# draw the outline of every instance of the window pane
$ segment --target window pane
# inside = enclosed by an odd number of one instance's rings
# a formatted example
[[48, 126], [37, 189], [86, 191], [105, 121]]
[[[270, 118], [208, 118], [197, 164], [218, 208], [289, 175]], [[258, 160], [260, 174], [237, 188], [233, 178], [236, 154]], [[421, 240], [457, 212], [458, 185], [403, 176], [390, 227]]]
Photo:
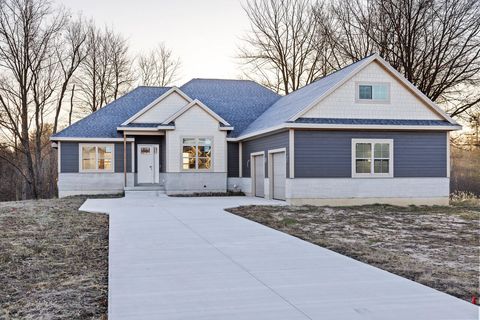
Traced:
[[377, 158], [389, 158], [389, 144], [387, 143], [376, 143], [374, 147], [374, 157]]
[[211, 158], [199, 158], [198, 161], [198, 169], [210, 169], [211, 167]]
[[83, 146], [82, 149], [82, 169], [85, 170], [95, 170], [96, 168], [95, 163], [95, 159], [96, 151], [94, 146]]
[[183, 146], [182, 155], [182, 165], [183, 169], [187, 170], [190, 169], [195, 169], [196, 157], [196, 148], [193, 146]]
[[96, 149], [98, 149], [98, 169], [101, 170], [111, 170], [112, 166], [112, 147], [110, 146], [100, 146]]
[[356, 146], [356, 158], [371, 158], [371, 144], [369, 143], [357, 143]]
[[196, 144], [196, 139], [194, 138], [183, 138], [183, 145], [191, 146], [195, 146]]
[[356, 173], [370, 173], [371, 171], [371, 160], [369, 159], [362, 159], [360, 160], [356, 160]]
[[372, 98], [375, 100], [388, 100], [388, 85], [386, 84], [377, 84], [373, 86], [372, 91]]
[[182, 162], [182, 166], [184, 170], [193, 169], [195, 169], [195, 158], [192, 158], [184, 157]]
[[211, 140], [207, 138], [201, 138], [199, 139], [198, 140], [198, 144], [204, 146], [211, 146]]
[[198, 149], [199, 154], [197, 155], [200, 157], [209, 157], [211, 154], [211, 146], [199, 146]]
[[372, 86], [370, 85], [359, 85], [359, 99], [372, 99]]
[[374, 173], [389, 173], [389, 160], [374, 160]]

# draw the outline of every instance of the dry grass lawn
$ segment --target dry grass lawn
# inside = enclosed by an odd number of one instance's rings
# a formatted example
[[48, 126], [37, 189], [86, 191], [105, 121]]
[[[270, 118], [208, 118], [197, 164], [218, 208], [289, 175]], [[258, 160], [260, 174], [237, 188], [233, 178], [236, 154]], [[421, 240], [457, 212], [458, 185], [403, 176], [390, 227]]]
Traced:
[[355, 207], [271, 206], [249, 206], [227, 209], [231, 212], [348, 256], [471, 302], [472, 295], [479, 296], [479, 268], [480, 246], [479, 240], [480, 224], [480, 201], [472, 201], [449, 207], [399, 207], [378, 205]]
[[106, 319], [107, 307], [108, 261], [108, 216], [103, 214], [82, 213], [77, 210], [85, 200], [84, 198], [70, 198], [34, 201], [0, 202], [0, 319]]

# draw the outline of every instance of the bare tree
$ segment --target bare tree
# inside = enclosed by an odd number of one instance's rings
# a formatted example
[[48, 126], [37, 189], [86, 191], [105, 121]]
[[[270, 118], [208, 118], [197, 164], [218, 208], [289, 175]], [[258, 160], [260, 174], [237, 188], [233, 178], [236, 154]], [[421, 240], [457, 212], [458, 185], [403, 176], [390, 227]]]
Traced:
[[83, 108], [90, 112], [94, 112], [113, 100], [128, 90], [133, 80], [133, 76], [130, 69], [131, 63], [128, 53], [128, 46], [126, 41], [119, 35], [107, 28], [101, 29], [97, 28], [92, 22], [87, 26], [86, 56], [80, 65], [75, 81], [78, 85], [78, 93], [83, 105]]
[[249, 0], [243, 7], [250, 20], [250, 31], [244, 38], [244, 45], [239, 48], [240, 52], [239, 57], [244, 65], [244, 76], [258, 81], [272, 89], [287, 94], [311, 82], [330, 71], [324, 51], [317, 50], [317, 37], [321, 32], [321, 25], [315, 17], [314, 11], [310, 1], [306, 0]]
[[178, 80], [179, 72], [181, 67], [181, 63], [180, 59], [174, 56], [172, 50], [166, 47], [164, 43], [160, 43], [152, 50], [146, 54], [140, 55], [138, 58], [138, 70], [141, 84], [148, 86], [166, 86], [171, 84]]
[[344, 63], [358, 60], [373, 52], [377, 52], [432, 100], [444, 105], [451, 116], [458, 116], [480, 103], [480, 91], [476, 89], [480, 84], [480, 2], [476, 0], [393, 0], [389, 1], [375, 0], [337, 0], [331, 8], [333, 16], [330, 32], [330, 39]]
[[60, 45], [56, 49], [56, 57], [60, 65], [62, 81], [58, 94], [55, 112], [53, 128], [53, 133], [56, 133], [58, 128], [59, 118], [63, 105], [63, 100], [67, 91], [74, 74], [86, 57], [86, 51], [85, 44], [87, 35], [83, 26], [84, 22], [80, 17], [78, 20], [69, 22], [66, 27], [65, 33], [65, 37]]
[[23, 198], [32, 197], [36, 198], [40, 196], [41, 183], [40, 178], [42, 166], [43, 150], [48, 144], [44, 138], [46, 132], [45, 117], [49, 112], [50, 101], [57, 83], [57, 69], [53, 59], [57, 40], [65, 24], [65, 13], [60, 10], [54, 11], [50, 2], [45, 0], [40, 1], [28, 0], [1, 0], [0, 5], [0, 67], [1, 71], [0, 86], [0, 129], [4, 140], [13, 151], [14, 158], [8, 157], [3, 158], [24, 178]]

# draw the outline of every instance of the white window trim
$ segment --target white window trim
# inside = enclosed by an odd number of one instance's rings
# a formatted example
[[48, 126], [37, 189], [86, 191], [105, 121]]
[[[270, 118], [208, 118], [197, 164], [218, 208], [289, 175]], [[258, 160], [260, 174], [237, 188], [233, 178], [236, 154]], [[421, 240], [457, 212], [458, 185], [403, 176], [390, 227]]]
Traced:
[[[180, 139], [180, 168], [181, 172], [212, 172], [214, 168], [214, 138], [211, 136], [181, 136]], [[198, 139], [210, 139], [211, 143], [211, 167], [208, 169], [197, 169], [199, 168], [191, 169], [184, 169], [183, 166], [183, 139], [196, 139], [197, 146], [198, 144]], [[196, 166], [198, 166], [198, 154], [196, 154]]]
[[[115, 170], [115, 145], [113, 144], [99, 143], [80, 143], [79, 146], [79, 172], [82, 173], [113, 173]], [[98, 147], [101, 146], [112, 147], [112, 164], [111, 169], [108, 170], [104, 169], [83, 169], [82, 163], [83, 157], [82, 151], [83, 147], [96, 147], [95, 158], [95, 162], [97, 167], [98, 165]]]
[[[392, 139], [352, 139], [351, 146], [351, 166], [352, 178], [393, 178], [394, 176], [393, 168], [394, 158], [393, 148], [394, 140]], [[368, 143], [372, 144], [379, 143], [389, 143], [389, 173], [374, 173], [374, 148], [372, 145], [371, 166], [371, 173], [356, 173], [356, 143]]]
[[[389, 82], [355, 82], [355, 102], [361, 104], [390, 104], [391, 98], [391, 86]], [[359, 94], [359, 89], [360, 85], [367, 85], [371, 86], [378, 85], [387, 85], [388, 95], [387, 99], [382, 100], [374, 99], [373, 98], [373, 91], [372, 94], [372, 99], [360, 99]]]

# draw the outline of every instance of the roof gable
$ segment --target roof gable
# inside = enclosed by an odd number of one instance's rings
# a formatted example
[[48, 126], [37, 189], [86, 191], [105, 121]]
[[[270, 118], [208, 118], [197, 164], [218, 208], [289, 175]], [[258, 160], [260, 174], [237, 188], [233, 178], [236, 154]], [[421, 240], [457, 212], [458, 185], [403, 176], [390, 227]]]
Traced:
[[164, 120], [192, 101], [193, 100], [177, 87], [172, 87], [167, 91], [156, 99], [140, 110], [135, 114], [124, 122], [122, 124], [124, 126], [134, 122], [143, 123], [147, 123], [164, 122]]
[[332, 93], [368, 65], [376, 60], [379, 63], [385, 68], [385, 72], [388, 72], [408, 88], [412, 94], [416, 95], [420, 99], [430, 108], [443, 119], [447, 120], [451, 124], [457, 124], [454, 120], [399, 73], [377, 54], [373, 54], [326, 76], [279, 99], [259, 117], [248, 126], [241, 134], [241, 136], [248, 136], [255, 135], [256, 132], [262, 132], [266, 131], [270, 128], [274, 129], [283, 125], [288, 122], [293, 122], [303, 116], [321, 101]]
[[193, 107], [195, 106], [199, 107], [213, 118], [221, 123], [225, 126], [230, 126], [230, 124], [225, 120], [213, 111], [200, 101], [196, 99], [195, 99], [168, 118], [162, 124], [167, 125], [174, 121]]
[[[327, 96], [322, 99], [307, 111], [302, 114], [300, 118], [339, 118], [374, 119], [381, 119], [442, 120], [446, 120], [429, 106], [408, 88], [402, 82], [385, 70], [379, 62], [375, 60], [367, 65]], [[383, 102], [367, 101], [359, 101], [357, 98], [359, 84], [383, 84], [389, 87], [389, 93], [388, 100]]]

